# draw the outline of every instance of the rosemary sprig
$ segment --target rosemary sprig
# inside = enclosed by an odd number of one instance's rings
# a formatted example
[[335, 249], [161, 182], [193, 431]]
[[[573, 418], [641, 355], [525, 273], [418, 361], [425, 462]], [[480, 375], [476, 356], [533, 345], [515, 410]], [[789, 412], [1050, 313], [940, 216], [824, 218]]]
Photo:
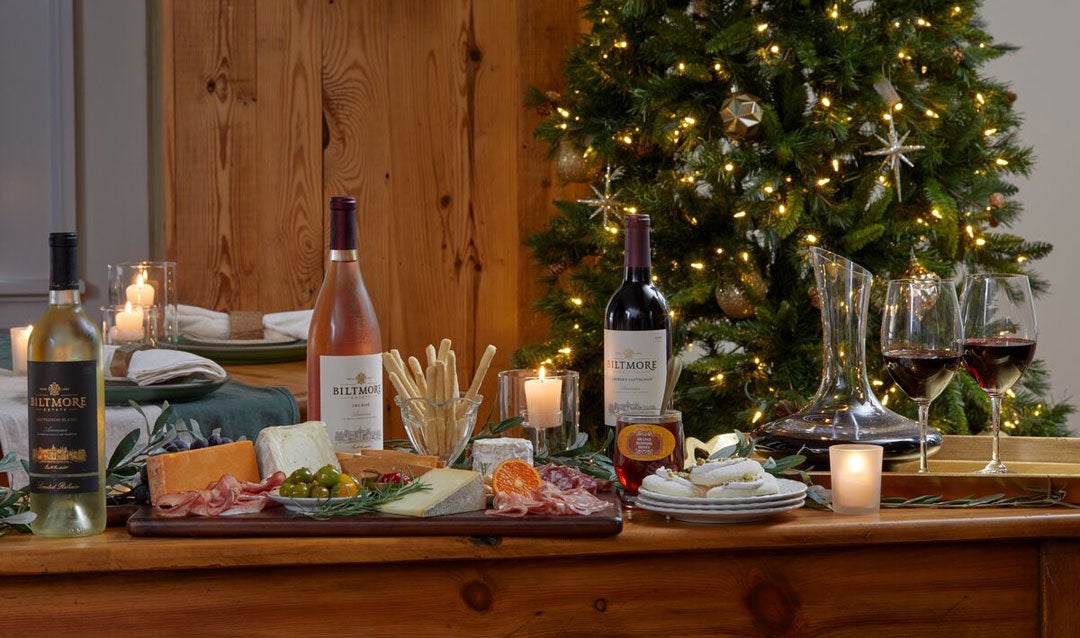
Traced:
[[398, 500], [409, 494], [432, 489], [420, 480], [414, 480], [400, 485], [390, 484], [361, 491], [344, 501], [333, 503], [329, 501], [323, 501], [310, 510], [302, 511], [303, 515], [313, 519], [326, 520], [334, 517], [353, 516], [375, 512], [379, 506]]
[[[20, 532], [26, 533], [30, 532], [29, 523], [34, 519], [34, 514], [28, 511], [29, 507], [28, 495], [30, 487], [26, 486], [20, 489], [14, 489], [6, 487], [0, 487], [0, 536], [13, 529]], [[19, 463], [17, 456], [13, 451], [0, 458], [0, 473], [6, 472], [9, 467], [16, 467]]]

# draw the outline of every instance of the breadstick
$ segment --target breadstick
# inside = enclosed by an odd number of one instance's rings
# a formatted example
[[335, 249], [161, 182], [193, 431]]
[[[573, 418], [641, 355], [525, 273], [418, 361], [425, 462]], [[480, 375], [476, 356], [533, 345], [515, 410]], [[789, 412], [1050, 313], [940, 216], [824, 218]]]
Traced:
[[402, 384], [408, 391], [405, 395], [406, 398], [410, 398], [420, 396], [419, 390], [415, 386], [403, 367], [400, 364], [399, 360], [393, 354], [394, 350], [389, 353], [382, 353], [383, 364], [387, 371], [395, 373]]
[[415, 384], [419, 391], [419, 396], [427, 396], [428, 392], [425, 374], [423, 369], [419, 361], [416, 357], [410, 356], [408, 361], [408, 365], [413, 375]]
[[428, 344], [425, 350], [427, 361], [428, 366], [434, 365], [434, 364], [437, 359], [436, 351], [434, 345]]
[[449, 377], [448, 399], [455, 399], [460, 396], [459, 381], [457, 371], [457, 364], [456, 353], [452, 350], [448, 351], [447, 370]]
[[436, 387], [437, 383], [436, 376], [436, 368], [434, 363], [427, 366], [426, 371], [426, 381], [427, 391], [425, 396], [432, 402], [436, 402]]
[[478, 393], [484, 377], [487, 372], [493, 357], [496, 352], [496, 347], [489, 344], [483, 354], [466, 395], [466, 399], [474, 399]]
[[438, 350], [437, 359], [439, 361], [446, 362], [452, 343], [449, 338], [445, 338], [441, 340]]
[[409, 391], [398, 376], [396, 372], [391, 371], [388, 376], [392, 384], [396, 389], [403, 401], [411, 398]]

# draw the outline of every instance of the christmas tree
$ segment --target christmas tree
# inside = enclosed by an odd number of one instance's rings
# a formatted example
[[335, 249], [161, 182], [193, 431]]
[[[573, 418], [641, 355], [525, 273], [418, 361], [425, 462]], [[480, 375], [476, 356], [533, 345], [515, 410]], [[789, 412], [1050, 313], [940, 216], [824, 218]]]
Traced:
[[[537, 307], [551, 318], [550, 340], [523, 348], [516, 357], [523, 366], [545, 363], [582, 372], [582, 424], [595, 430], [602, 422], [602, 343], [604, 307], [622, 275], [621, 215], [634, 210], [652, 216], [653, 275], [672, 307], [674, 342], [689, 362], [675, 397], [690, 435], [743, 429], [791, 414], [813, 396], [821, 375], [822, 334], [806, 250], [817, 245], [849, 258], [876, 274], [866, 346], [872, 383], [887, 406], [912, 417], [915, 408], [882, 370], [878, 333], [885, 280], [931, 273], [950, 280], [967, 271], [1027, 273], [1037, 294], [1048, 287], [1029, 266], [1052, 248], [1007, 232], [1021, 211], [1008, 178], [1029, 172], [1034, 154], [1016, 140], [1020, 120], [1009, 87], [979, 72], [985, 63], [1012, 50], [986, 33], [975, 0], [859, 0], [823, 3], [804, 0], [591, 0], [583, 9], [593, 28], [569, 51], [563, 86], [534, 92], [532, 103], [546, 115], [535, 134], [550, 142], [563, 179], [592, 183], [593, 197], [559, 203], [548, 228], [529, 239], [537, 260], [550, 271], [549, 288]], [[1005, 433], [1059, 435], [1073, 406], [1049, 400], [1046, 369], [1035, 362], [1011, 392], [1002, 412]], [[969, 375], [961, 372], [933, 405], [931, 424], [946, 433], [974, 433], [988, 426], [988, 399]]]

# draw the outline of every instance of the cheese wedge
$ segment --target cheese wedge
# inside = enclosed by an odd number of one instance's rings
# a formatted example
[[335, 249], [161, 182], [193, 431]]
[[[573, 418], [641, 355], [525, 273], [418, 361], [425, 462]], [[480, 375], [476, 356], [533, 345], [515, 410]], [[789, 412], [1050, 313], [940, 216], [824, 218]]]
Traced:
[[260, 482], [260, 477], [256, 462], [253, 444], [249, 441], [239, 441], [232, 443], [186, 451], [149, 456], [147, 460], [147, 470], [151, 500], [156, 502], [162, 495], [197, 490], [203, 490], [226, 474], [246, 482]]
[[259, 471], [263, 479], [280, 470], [287, 475], [304, 466], [314, 472], [328, 464], [340, 471], [341, 467], [335, 455], [324, 423], [320, 421], [309, 421], [302, 424], [269, 427], [262, 430], [257, 437], [255, 448]]
[[420, 480], [432, 489], [409, 494], [398, 500], [378, 507], [384, 513], [418, 517], [432, 517], [486, 509], [486, 502], [481, 475], [475, 471], [437, 468], [427, 472]]

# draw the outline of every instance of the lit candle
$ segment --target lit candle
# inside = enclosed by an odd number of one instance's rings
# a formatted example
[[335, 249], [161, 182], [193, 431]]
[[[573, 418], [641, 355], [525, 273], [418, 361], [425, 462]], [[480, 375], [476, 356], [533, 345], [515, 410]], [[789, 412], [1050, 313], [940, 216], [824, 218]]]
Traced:
[[145, 283], [145, 278], [143, 273], [137, 275], [135, 282], [126, 288], [126, 294], [127, 302], [133, 305], [140, 306], [149, 306], [154, 304], [155, 295], [155, 291], [152, 285]]
[[832, 508], [835, 512], [843, 514], [867, 514], [876, 513], [880, 507], [880, 489], [883, 454], [883, 448], [877, 445], [857, 444], [834, 445], [829, 448], [832, 495]]
[[563, 383], [561, 378], [546, 378], [545, 370], [542, 365], [538, 372], [538, 378], [525, 380], [524, 387], [526, 406], [527, 422], [530, 427], [540, 429], [560, 426], [559, 417]]
[[130, 301], [125, 304], [124, 310], [117, 310], [115, 318], [115, 330], [112, 336], [116, 341], [140, 341], [145, 337], [143, 322], [143, 309], [139, 306], [133, 306]]
[[28, 342], [32, 330], [32, 326], [10, 328], [10, 335], [12, 362], [12, 369], [15, 374], [27, 374]]

